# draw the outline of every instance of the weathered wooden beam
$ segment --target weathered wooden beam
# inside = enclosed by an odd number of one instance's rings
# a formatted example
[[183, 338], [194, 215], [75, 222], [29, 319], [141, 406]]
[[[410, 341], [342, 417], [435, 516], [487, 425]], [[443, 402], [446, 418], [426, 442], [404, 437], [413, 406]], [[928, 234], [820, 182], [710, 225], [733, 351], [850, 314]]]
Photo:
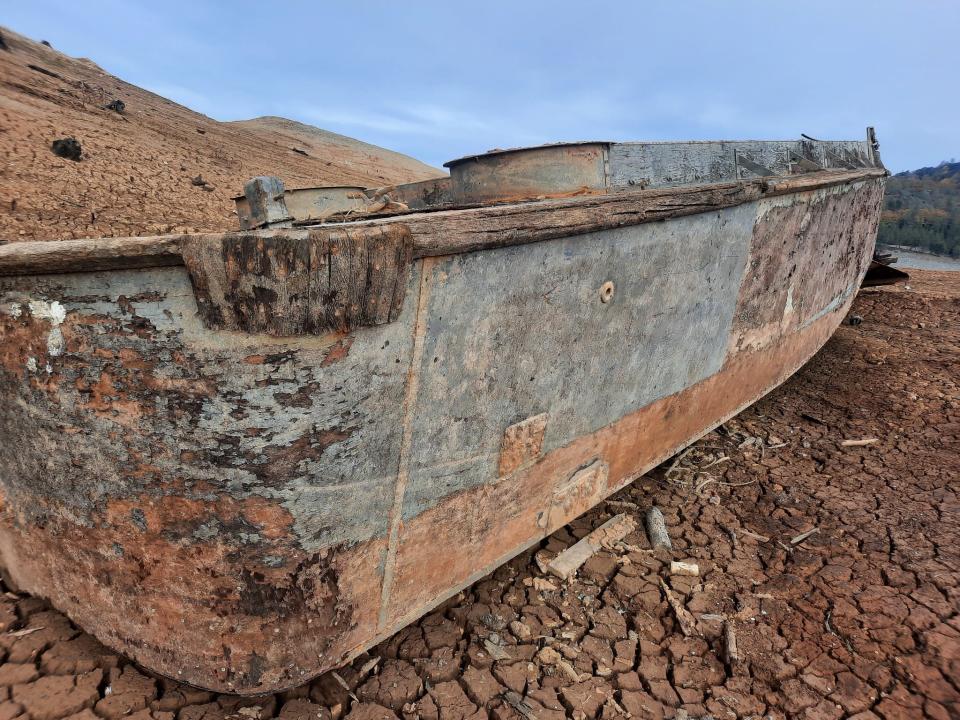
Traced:
[[16, 242], [0, 246], [0, 275], [27, 275], [167, 266], [184, 264], [180, 252], [180, 243], [184, 235], [157, 236]]
[[[642, 190], [433, 212], [411, 213], [384, 218], [316, 227], [357, 229], [399, 225], [407, 227], [412, 237], [413, 258], [444, 255], [535, 242], [716, 210], [771, 196], [816, 189], [887, 174], [884, 168], [865, 168], [853, 170], [816, 172], [796, 176], [736, 182]], [[178, 247], [199, 238], [222, 238], [231, 234], [214, 235], [19, 242], [0, 246], [0, 275], [33, 274], [150, 267], [182, 264]], [[257, 231], [256, 236], [273, 237], [279, 236], [304, 237], [300, 229]]]
[[401, 224], [374, 228], [326, 227], [291, 233], [257, 234], [251, 233], [183, 239], [181, 252], [191, 278], [200, 316], [208, 328], [288, 336], [350, 330], [356, 327], [382, 325], [394, 319], [402, 306], [411, 254], [410, 232]]

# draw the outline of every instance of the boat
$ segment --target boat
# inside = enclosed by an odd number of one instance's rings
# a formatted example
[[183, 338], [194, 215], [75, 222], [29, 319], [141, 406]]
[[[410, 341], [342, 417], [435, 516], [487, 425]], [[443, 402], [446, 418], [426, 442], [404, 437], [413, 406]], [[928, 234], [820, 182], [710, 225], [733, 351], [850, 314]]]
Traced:
[[588, 142], [494, 151], [449, 162], [450, 175], [424, 186], [364, 190], [369, 202], [330, 214], [310, 200], [312, 218], [290, 213], [279, 178], [256, 178], [243, 196], [246, 230], [215, 234], [11, 243], [0, 248], [0, 559], [11, 584], [45, 598], [98, 639], [157, 673], [215, 691], [254, 695], [290, 688], [350, 660], [569, 522], [780, 385], [824, 344], [844, 318], [872, 260], [886, 174], [872, 129], [860, 141]]

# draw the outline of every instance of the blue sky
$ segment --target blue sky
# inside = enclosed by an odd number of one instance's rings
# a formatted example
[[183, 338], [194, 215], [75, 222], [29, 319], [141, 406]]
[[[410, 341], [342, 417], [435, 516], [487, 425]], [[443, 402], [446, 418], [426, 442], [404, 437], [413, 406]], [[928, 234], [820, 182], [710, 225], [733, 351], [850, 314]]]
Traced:
[[754, 2], [731, 0], [675, 0], [669, 3], [613, 2], [377, 2], [148, 2], [32, 0], [6, 3], [0, 10], [0, 23], [75, 56], [89, 57], [117, 76], [223, 121], [278, 114], [403, 152], [435, 165], [461, 155], [488, 149], [566, 140], [720, 139], [816, 137], [834, 139], [861, 138], [868, 123], [876, 126], [886, 166], [897, 172], [960, 156], [960, 2], [953, 0]]

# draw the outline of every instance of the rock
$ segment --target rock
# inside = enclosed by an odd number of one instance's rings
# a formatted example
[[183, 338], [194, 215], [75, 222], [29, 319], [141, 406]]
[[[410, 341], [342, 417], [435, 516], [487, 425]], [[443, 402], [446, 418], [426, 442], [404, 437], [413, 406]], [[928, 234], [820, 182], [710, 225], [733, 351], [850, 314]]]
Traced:
[[57, 156], [75, 161], [81, 161], [82, 148], [79, 141], [72, 137], [54, 140], [51, 146], [52, 152]]
[[520, 621], [512, 621], [509, 625], [511, 631], [518, 640], [522, 642], [530, 639], [532, 635], [531, 629], [524, 623]]

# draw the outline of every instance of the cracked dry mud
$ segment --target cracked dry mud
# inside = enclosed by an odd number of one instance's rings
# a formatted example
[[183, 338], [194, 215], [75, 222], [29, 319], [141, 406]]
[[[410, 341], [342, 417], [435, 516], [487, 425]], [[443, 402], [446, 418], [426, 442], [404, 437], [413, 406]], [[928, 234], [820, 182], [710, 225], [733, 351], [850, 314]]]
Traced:
[[[0, 719], [257, 720], [267, 718], [334, 720], [509, 718], [795, 718], [960, 718], [960, 506], [957, 498], [960, 415], [960, 274], [917, 272], [910, 285], [862, 292], [852, 311], [865, 319], [859, 327], [844, 326], [818, 355], [783, 387], [695, 445], [693, 450], [658, 469], [341, 670], [281, 695], [244, 699], [197, 690], [148, 674], [104, 648], [39, 599], [8, 593], [0, 601]], [[568, 584], [540, 572], [539, 565], [617, 513], [635, 514], [640, 529], [591, 558]], [[664, 510], [674, 552], [651, 551], [642, 528], [643, 513], [652, 503]], [[693, 634], [685, 637], [662, 587], [684, 604], [696, 623]], [[671, 574], [671, 559], [696, 563], [700, 576]], [[871, 446], [843, 447], [842, 440], [877, 438]]]

